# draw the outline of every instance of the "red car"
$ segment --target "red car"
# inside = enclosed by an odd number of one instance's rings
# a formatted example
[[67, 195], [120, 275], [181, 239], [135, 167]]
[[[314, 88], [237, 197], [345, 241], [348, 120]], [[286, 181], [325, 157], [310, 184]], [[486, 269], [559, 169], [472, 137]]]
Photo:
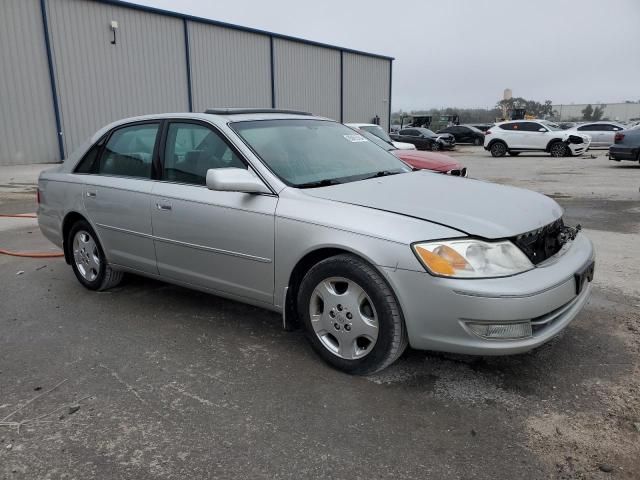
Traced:
[[388, 151], [407, 164], [415, 169], [425, 169], [450, 175], [467, 177], [467, 169], [459, 164], [456, 160], [449, 156], [444, 154], [429, 151], [409, 150], [404, 150], [396, 149], [393, 145], [386, 142], [375, 135], [360, 129], [356, 129], [361, 135], [382, 148]]

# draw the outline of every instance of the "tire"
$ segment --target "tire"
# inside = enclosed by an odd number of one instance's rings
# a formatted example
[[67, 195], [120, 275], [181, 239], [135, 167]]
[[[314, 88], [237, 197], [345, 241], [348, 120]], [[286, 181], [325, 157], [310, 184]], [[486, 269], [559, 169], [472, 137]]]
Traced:
[[358, 257], [348, 254], [341, 254], [321, 261], [310, 269], [302, 280], [297, 300], [297, 306], [307, 338], [318, 355], [326, 362], [335, 368], [350, 374], [367, 375], [380, 371], [395, 361], [404, 351], [408, 343], [406, 328], [399, 305], [389, 286], [376, 270]]
[[84, 220], [79, 220], [72, 227], [69, 232], [67, 239], [67, 243], [70, 254], [72, 268], [79, 282], [88, 289], [100, 291], [114, 287], [119, 284], [123, 277], [123, 272], [112, 269], [107, 262], [103, 250], [95, 233], [89, 224]]
[[482, 139], [478, 138], [475, 138], [473, 142], [473, 143], [475, 146], [479, 146], [482, 145], [483, 142]]
[[522, 152], [516, 152], [510, 151], [507, 153], [511, 156], [517, 156]]
[[431, 150], [434, 151], [440, 151], [442, 148], [438, 141], [431, 143]]
[[566, 155], [566, 151], [568, 148], [564, 143], [560, 141], [556, 141], [550, 145], [549, 150], [550, 155], [555, 158], [563, 157]]
[[507, 145], [500, 141], [497, 141], [491, 145], [490, 150], [492, 156], [495, 157], [504, 157], [507, 152]]

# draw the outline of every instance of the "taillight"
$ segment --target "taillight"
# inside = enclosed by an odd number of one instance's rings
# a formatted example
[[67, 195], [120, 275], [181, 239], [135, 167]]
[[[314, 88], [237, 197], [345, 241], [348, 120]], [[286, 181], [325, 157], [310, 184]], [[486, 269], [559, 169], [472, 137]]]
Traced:
[[485, 133], [485, 135], [490, 135], [492, 133], [491, 130], [487, 130]]
[[623, 133], [619, 132], [617, 132], [614, 137], [615, 144], [616, 143], [621, 143], [625, 136]]
[[36, 197], [37, 203], [39, 206], [40, 202], [40, 192], [39, 187], [36, 191]]

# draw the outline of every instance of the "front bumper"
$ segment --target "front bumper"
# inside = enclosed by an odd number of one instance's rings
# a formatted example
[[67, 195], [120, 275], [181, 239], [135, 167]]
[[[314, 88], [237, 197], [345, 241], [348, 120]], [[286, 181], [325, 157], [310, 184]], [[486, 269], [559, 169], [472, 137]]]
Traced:
[[[541, 263], [529, 272], [505, 278], [468, 280], [437, 278], [426, 273], [386, 268], [385, 272], [395, 291], [402, 307], [411, 347], [418, 349], [443, 351], [455, 353], [485, 355], [502, 355], [526, 352], [545, 343], [562, 331], [571, 322], [584, 306], [590, 296], [591, 284], [587, 283], [577, 295], [575, 274], [595, 259], [593, 245], [584, 234], [579, 234], [576, 239], [568, 244], [555, 256]], [[525, 321], [531, 324], [532, 334], [526, 338], [512, 339], [485, 339], [475, 334], [468, 328], [468, 323], [507, 324]]]

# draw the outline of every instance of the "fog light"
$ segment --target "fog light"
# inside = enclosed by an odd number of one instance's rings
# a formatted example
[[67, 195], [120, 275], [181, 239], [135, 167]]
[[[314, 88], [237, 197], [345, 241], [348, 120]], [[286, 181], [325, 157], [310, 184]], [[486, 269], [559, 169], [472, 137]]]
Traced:
[[502, 324], [478, 323], [466, 323], [467, 327], [475, 334], [483, 338], [490, 339], [517, 339], [531, 337], [532, 335], [532, 330], [530, 322]]

